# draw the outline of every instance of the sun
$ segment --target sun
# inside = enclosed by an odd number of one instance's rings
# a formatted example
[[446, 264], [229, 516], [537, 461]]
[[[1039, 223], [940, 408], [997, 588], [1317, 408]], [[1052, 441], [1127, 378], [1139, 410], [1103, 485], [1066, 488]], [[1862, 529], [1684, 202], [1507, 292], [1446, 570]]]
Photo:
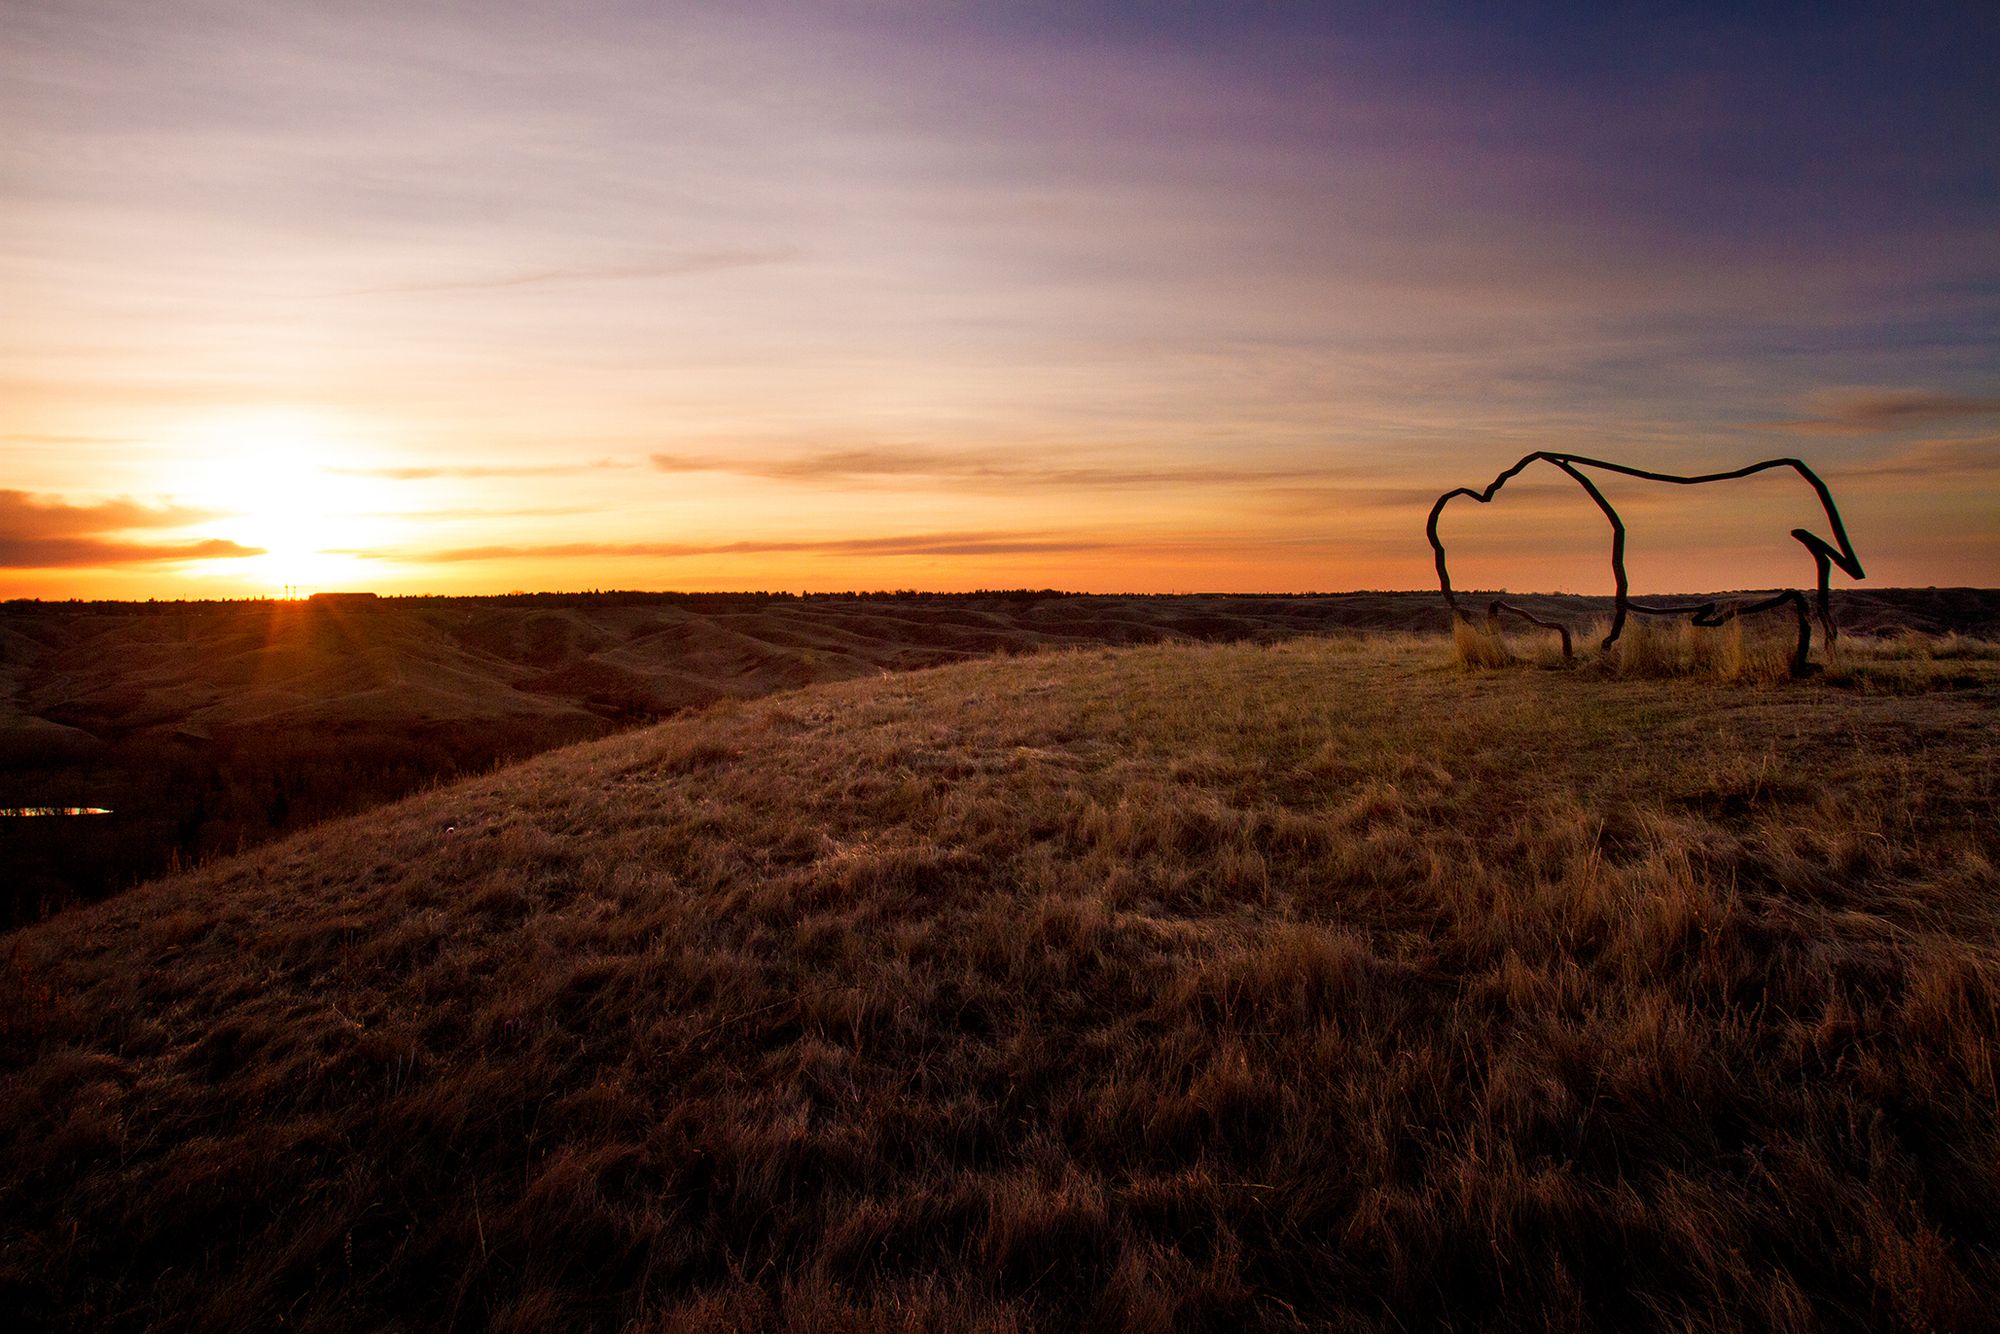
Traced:
[[245, 581], [265, 592], [302, 594], [360, 585], [370, 564], [360, 553], [379, 539], [391, 517], [382, 483], [351, 468], [352, 451], [325, 421], [304, 413], [257, 412], [204, 423], [184, 454], [186, 474], [177, 490], [188, 502], [215, 514], [205, 532], [259, 551], [258, 556], [208, 561], [208, 573]]

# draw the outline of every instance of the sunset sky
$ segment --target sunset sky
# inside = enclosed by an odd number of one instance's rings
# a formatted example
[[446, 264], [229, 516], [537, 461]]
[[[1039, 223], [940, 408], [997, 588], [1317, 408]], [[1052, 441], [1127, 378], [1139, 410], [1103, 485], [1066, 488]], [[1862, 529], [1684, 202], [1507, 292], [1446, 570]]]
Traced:
[[[1545, 447], [1687, 472], [1797, 454], [1826, 474], [1874, 585], [2000, 583], [2000, 6], [1801, 6], [1760, 16], [1642, 16], [1638, 8], [1180, 3], [409, 3], [0, 0], [0, 597], [200, 597], [359, 587], [389, 593], [601, 588], [1268, 590], [1431, 587], [1428, 502]], [[1809, 581], [1812, 561], [1785, 533], [1818, 513], [1798, 482], [1773, 476], [1719, 496], [1627, 486], [1638, 589], [1689, 591]], [[1576, 491], [1545, 486], [1459, 517], [1467, 585], [1602, 590], [1604, 530]]]

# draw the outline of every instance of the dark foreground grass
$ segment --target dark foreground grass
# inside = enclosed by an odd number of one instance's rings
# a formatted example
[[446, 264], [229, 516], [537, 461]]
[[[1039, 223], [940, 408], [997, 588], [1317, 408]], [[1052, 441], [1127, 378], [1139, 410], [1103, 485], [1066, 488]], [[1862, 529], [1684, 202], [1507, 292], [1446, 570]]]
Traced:
[[658, 1329], [1981, 1328], [2000, 1280], [2000, 960], [1995, 667], [1983, 659], [1931, 692], [1455, 669], [1439, 640], [1069, 653], [839, 685], [722, 709], [561, 753], [334, 825], [17, 933], [0, 991], [0, 1305], [33, 1327]]

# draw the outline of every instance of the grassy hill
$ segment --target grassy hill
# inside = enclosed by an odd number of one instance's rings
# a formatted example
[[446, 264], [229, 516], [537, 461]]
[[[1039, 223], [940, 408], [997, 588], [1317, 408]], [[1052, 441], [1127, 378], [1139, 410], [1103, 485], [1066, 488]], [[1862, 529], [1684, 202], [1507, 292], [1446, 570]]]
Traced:
[[[1442, 627], [1445, 613], [1436, 595], [1354, 594], [1325, 597], [1077, 597], [1030, 594], [794, 598], [727, 594], [591, 594], [292, 603], [0, 604], [0, 806], [95, 806], [114, 813], [89, 820], [0, 820], [0, 928], [34, 920], [182, 864], [246, 848], [321, 819], [374, 806], [436, 781], [728, 699], [752, 698], [799, 686], [1054, 647], [1184, 640], [1272, 639], [1345, 627]], [[1975, 593], [1911, 612], [1977, 621], [1989, 598]]]
[[[435, 782], [729, 699], [749, 699], [810, 684], [933, 667], [990, 655], [1107, 644], [1261, 641], [1338, 631], [1439, 632], [1448, 622], [1435, 593], [1122, 597], [1022, 592], [982, 594], [815, 595], [622, 593], [314, 602], [0, 603], [0, 807], [101, 807], [113, 814], [86, 820], [0, 820], [0, 929], [31, 921], [179, 866], [244, 849], [326, 818], [376, 806]], [[1861, 634], [2000, 634], [2000, 590], [1841, 590], [1836, 600], [1843, 625]], [[1609, 599], [1530, 594], [1515, 601], [1580, 625], [1607, 613]]]
[[1986, 658], [1881, 677], [1898, 689], [1623, 679], [1586, 672], [1460, 672], [1437, 639], [1073, 650], [830, 685], [716, 708], [464, 781], [16, 931], [0, 1000], [0, 1307], [53, 1328], [1301, 1328], [1976, 1328], [2000, 1277], [2000, 790], [2000, 668]]

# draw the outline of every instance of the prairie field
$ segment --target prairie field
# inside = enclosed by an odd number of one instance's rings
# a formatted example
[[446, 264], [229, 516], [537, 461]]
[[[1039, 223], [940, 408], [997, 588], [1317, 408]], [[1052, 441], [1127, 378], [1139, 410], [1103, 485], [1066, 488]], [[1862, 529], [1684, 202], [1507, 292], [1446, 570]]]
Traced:
[[1167, 1330], [1174, 1329], [1991, 1329], [2000, 1259], [2000, 651], [1977, 639], [1848, 640], [1814, 680], [1771, 679], [1750, 649], [1653, 642], [1629, 663], [1557, 669], [1524, 637], [1502, 667], [1468, 667], [1439, 634], [1056, 649], [730, 700], [343, 817], [12, 932], [0, 951], [0, 1308], [47, 1329]]

